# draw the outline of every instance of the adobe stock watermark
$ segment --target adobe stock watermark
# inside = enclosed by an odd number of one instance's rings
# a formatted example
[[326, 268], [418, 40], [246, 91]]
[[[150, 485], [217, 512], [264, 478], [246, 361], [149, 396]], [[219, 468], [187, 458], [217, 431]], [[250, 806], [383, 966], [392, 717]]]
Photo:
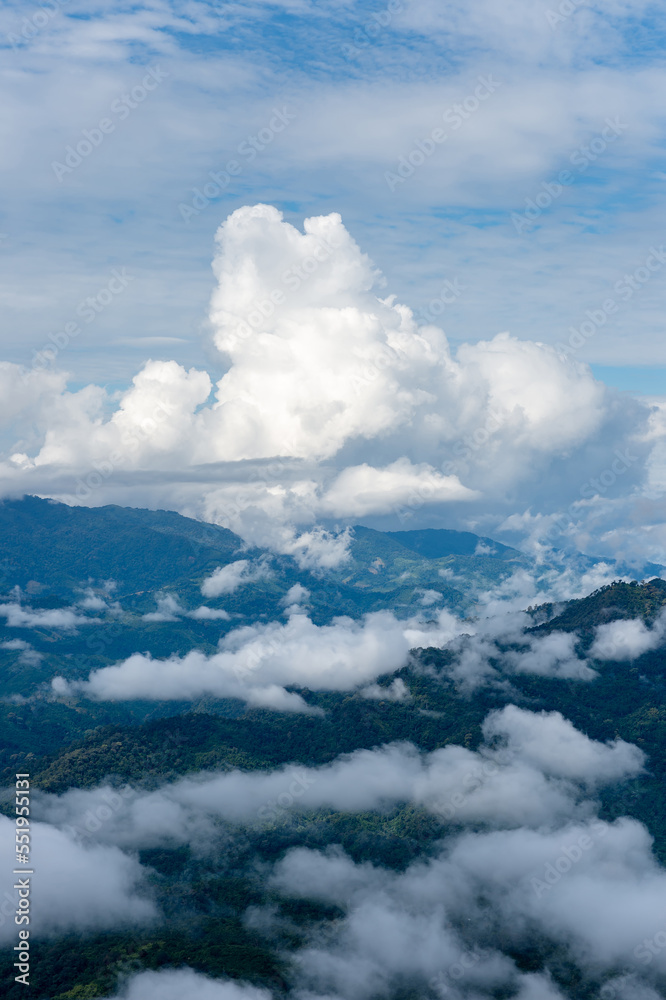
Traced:
[[364, 25], [357, 28], [353, 35], [353, 44], [346, 43], [341, 46], [341, 52], [348, 59], [358, 57], [366, 49], [377, 41], [379, 37], [391, 24], [395, 15], [405, 10], [401, 0], [389, 0], [385, 9], [379, 12], [373, 12], [369, 19]]
[[654, 957], [666, 949], [666, 929], [658, 931], [652, 938], [643, 940], [633, 951], [634, 956], [645, 965], [649, 965], [653, 960]]
[[75, 480], [75, 496], [80, 500], [85, 501], [110, 478], [117, 469], [124, 464], [130, 452], [139, 448], [141, 444], [148, 442], [158, 428], [171, 414], [176, 407], [172, 404], [160, 401], [154, 408], [151, 415], [142, 419], [140, 424], [133, 428], [123, 431], [120, 442], [123, 447], [114, 450], [104, 459], [93, 462], [93, 469]]
[[33, 40], [49, 23], [70, 0], [43, 0], [34, 12], [23, 17], [21, 24], [20, 34], [10, 33], [6, 36], [7, 41], [11, 44], [13, 49], [17, 50]]
[[658, 247], [651, 247], [645, 261], [631, 273], [625, 273], [622, 278], [615, 282], [613, 289], [620, 302], [613, 298], [608, 298], [596, 309], [585, 311], [586, 319], [577, 327], [569, 326], [570, 335], [566, 344], [559, 343], [555, 346], [560, 352], [566, 355], [577, 351], [606, 324], [609, 318], [617, 312], [621, 303], [626, 303], [649, 282], [654, 274], [660, 271], [666, 262], [666, 246], [662, 245]]
[[243, 162], [236, 159], [229, 160], [223, 169], [218, 171], [209, 171], [208, 176], [211, 180], [204, 182], [203, 186], [192, 188], [193, 196], [189, 203], [179, 203], [178, 210], [184, 223], [189, 223], [192, 218], [197, 216], [225, 191], [236, 177], [240, 176], [259, 154], [272, 144], [276, 137], [286, 129], [297, 116], [286, 107], [272, 108], [272, 116], [266, 125], [259, 129], [256, 134], [247, 136], [237, 147], [236, 152], [243, 158]]
[[63, 831], [78, 839], [90, 838], [99, 831], [102, 827], [107, 822], [133, 798], [138, 794], [131, 786], [127, 785], [115, 791], [111, 789], [105, 790], [101, 796], [102, 802], [93, 808], [86, 811], [77, 824], [70, 824], [63, 827]]
[[62, 183], [65, 176], [70, 174], [102, 144], [107, 136], [115, 132], [118, 123], [127, 119], [130, 115], [160, 84], [169, 74], [155, 65], [149, 69], [140, 82], [129, 91], [123, 93], [110, 104], [110, 113], [116, 117], [117, 121], [107, 116], [100, 119], [95, 127], [89, 129], [85, 128], [81, 131], [82, 138], [66, 147], [63, 162], [56, 160], [52, 161], [51, 167], [59, 183]]
[[586, 4], [589, 0], [561, 0], [556, 10], [549, 9], [545, 12], [545, 16], [548, 23], [553, 31], [560, 24], [565, 22], [582, 6]]
[[544, 867], [543, 878], [532, 877], [529, 882], [538, 899], [548, 892], [584, 857], [585, 853], [594, 847], [595, 839], [603, 838], [607, 834], [609, 825], [602, 821], [597, 821], [591, 825], [594, 837], [586, 833], [581, 834], [574, 843], [562, 846], [560, 855], [552, 862], [547, 862]]
[[[580, 487], [579, 492], [582, 499], [591, 500], [598, 496], [602, 496], [639, 460], [639, 456], [632, 454], [628, 447], [623, 450], [615, 449], [613, 461], [602, 472], [584, 482]], [[550, 523], [543, 537], [546, 539], [558, 533], [565, 533], [578, 515], [579, 499], [571, 503], [566, 511], [556, 515]]]
[[[87, 324], [91, 324], [127, 287], [134, 278], [124, 267], [112, 269], [109, 281], [99, 289], [95, 295], [88, 296], [79, 303], [75, 311], [76, 315]], [[48, 334], [47, 341], [39, 350], [33, 350], [33, 357], [30, 369], [22, 369], [21, 378], [24, 383], [38, 373], [43, 371], [50, 365], [54, 364], [59, 354], [67, 348], [73, 340], [81, 334], [82, 329], [78, 322], [69, 321], [59, 330]]]
[[369, 386], [376, 381], [382, 371], [394, 366], [401, 361], [407, 360], [407, 354], [397, 345], [383, 344], [376, 352], [372, 358], [367, 360], [364, 367], [352, 376], [352, 383], [356, 395], [366, 391]]
[[[438, 147], [446, 143], [450, 137], [450, 133], [436, 126], [425, 139], [416, 140], [412, 149], [406, 154], [399, 157], [395, 171], [385, 171], [384, 177], [390, 192], [395, 192], [396, 188], [414, 175], [435, 152]], [[456, 132], [470, 119], [501, 85], [499, 81], [494, 80], [491, 73], [489, 76], [479, 76], [477, 87], [459, 103], [454, 104], [442, 114], [443, 121], [450, 126], [451, 132]]]
[[462, 953], [456, 962], [452, 963], [446, 968], [430, 979], [428, 985], [438, 996], [443, 998], [452, 995], [459, 997], [459, 983], [475, 965], [485, 957], [487, 953], [475, 947], [473, 949]]
[[511, 220], [516, 232], [520, 235], [533, 227], [542, 214], [552, 206], [553, 202], [560, 198], [566, 188], [574, 184], [577, 175], [583, 174], [615, 141], [622, 136], [629, 127], [616, 116], [614, 119], [609, 118], [605, 119], [605, 128], [586, 145], [581, 145], [569, 155], [569, 161], [576, 170], [576, 174], [569, 169], [560, 171], [556, 179], [541, 182], [541, 189], [532, 198], [525, 198], [525, 210], [521, 213], [515, 211], [511, 212]]
[[292, 809], [297, 799], [301, 798], [309, 787], [316, 783], [316, 777], [304, 769], [300, 769], [293, 772], [294, 776], [285, 790], [262, 806], [257, 809], [257, 817], [262, 823], [275, 824], [279, 821], [285, 819], [290, 809]]
[[[632, 989], [644, 981], [639, 978], [640, 972], [634, 963], [633, 967], [627, 966], [618, 973], [613, 979], [602, 986], [599, 993], [599, 1000], [625, 1000], [630, 994], [638, 996]], [[657, 956], [661, 954], [666, 948], [666, 929], [660, 929], [650, 938], [646, 938], [633, 949], [633, 958], [644, 966], [649, 966]]]
[[289, 296], [283, 289], [293, 292], [299, 290], [342, 245], [330, 238], [320, 240], [310, 253], [286, 269], [281, 276], [281, 286], [274, 287], [264, 298], [255, 301], [244, 319], [239, 323], [232, 338], [225, 343], [226, 350], [233, 350], [238, 343], [247, 339], [260, 330], [265, 321], [273, 317], [277, 309], [288, 302]]
[[424, 324], [434, 323], [442, 314], [462, 296], [464, 291], [468, 290], [469, 286], [461, 284], [459, 277], [452, 280], [446, 279], [443, 283], [438, 294], [428, 302], [427, 306], [420, 309], [415, 312], [415, 317]]

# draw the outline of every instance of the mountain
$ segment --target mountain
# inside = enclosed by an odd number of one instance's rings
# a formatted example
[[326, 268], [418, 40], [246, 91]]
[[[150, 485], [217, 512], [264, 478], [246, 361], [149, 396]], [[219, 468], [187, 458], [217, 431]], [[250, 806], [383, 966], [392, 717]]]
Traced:
[[666, 579], [656, 578], [644, 583], [617, 581], [596, 591], [585, 598], [566, 602], [558, 605], [547, 604], [531, 610], [535, 618], [546, 615], [547, 620], [535, 628], [535, 632], [574, 631], [588, 634], [596, 627], [615, 620], [640, 618], [648, 624], [652, 623], [666, 603]]
[[[491, 587], [524, 561], [520, 553], [503, 548], [502, 558], [489, 555], [446, 555], [430, 559], [384, 533], [358, 525], [353, 530], [348, 561], [326, 575], [301, 568], [293, 558], [246, 546], [232, 531], [173, 513], [109, 506], [93, 508], [75, 507], [35, 497], [0, 502], [0, 602], [6, 610], [0, 618], [0, 698], [21, 698], [27, 689], [38, 693], [27, 717], [37, 755], [98, 725], [132, 722], [186, 711], [187, 703], [87, 703], [84, 709], [49, 702], [40, 691], [56, 675], [75, 680], [143, 650], [160, 659], [198, 649], [209, 655], [215, 653], [222, 636], [244, 625], [284, 620], [285, 597], [296, 583], [308, 589], [307, 611], [314, 624], [325, 625], [341, 614], [359, 620], [368, 612], [390, 609], [400, 618], [420, 613], [434, 602], [462, 614], [474, 605], [469, 592], [474, 586]], [[243, 560], [254, 570], [235, 590], [204, 599], [200, 585], [218, 568]], [[14, 705], [0, 707], [5, 727], [5, 745], [0, 751], [0, 761], [7, 761], [25, 742], [26, 732]], [[39, 612], [59, 609], [84, 624], [64, 629]], [[151, 619], [165, 595], [177, 601], [178, 612]], [[192, 613], [203, 604], [226, 617], [194, 618]], [[215, 704], [215, 711], [239, 712], [243, 706]], [[442, 532], [453, 549], [457, 532]], [[29, 640], [30, 652], [15, 647]], [[18, 614], [31, 624], [18, 623]]]
[[429, 559], [435, 559], [455, 555], [469, 556], [486, 555], [509, 559], [513, 559], [518, 554], [516, 550], [486, 537], [481, 537], [469, 532], [463, 532], [444, 529], [424, 529], [420, 530], [389, 532], [385, 534], [405, 547]]
[[[294, 559], [249, 546], [230, 530], [170, 512], [107, 506], [93, 508], [75, 507], [36, 497], [0, 501], [0, 593], [9, 594], [16, 585], [26, 592], [33, 607], [58, 606], [59, 602], [75, 602], [85, 587], [102, 587], [105, 581], [114, 581], [113, 596], [141, 614], [155, 609], [155, 593], [173, 591], [188, 610], [202, 603], [200, 585], [216, 568], [243, 559], [262, 564], [265, 571], [249, 581], [241, 593], [225, 594], [224, 607], [251, 619], [274, 610], [290, 588], [298, 581], [311, 591], [313, 612], [321, 620], [336, 614], [357, 616], [386, 606], [406, 615], [412, 605], [418, 606], [424, 590], [436, 590], [450, 608], [462, 611], [471, 604], [467, 592], [472, 584], [489, 588], [528, 561], [517, 551], [466, 532], [443, 531], [383, 533], [358, 525], [353, 529], [348, 560], [326, 576], [300, 567]], [[428, 535], [431, 552], [422, 552], [421, 535]]]
[[187, 518], [173, 512], [144, 510], [115, 506], [93, 507], [71, 507], [55, 501], [28, 496], [20, 500], [0, 501], [0, 587], [6, 590], [16, 585], [38, 596], [43, 593], [69, 594], [91, 581], [114, 580], [118, 596], [176, 586], [209, 568], [232, 561], [242, 547], [242, 541], [228, 529]]
[[[339, 866], [338, 882], [354, 864], [357, 878], [388, 887], [417, 879], [467, 835], [478, 844], [489, 831], [484, 819], [459, 820], [454, 802], [470, 800], [480, 779], [482, 803], [509, 802], [497, 844], [521, 834], [514, 808], [571, 807], [578, 822], [597, 814], [606, 824], [628, 815], [647, 827], [640, 849], [666, 863], [666, 667], [660, 617], [666, 605], [666, 581], [617, 582], [580, 599], [528, 608], [528, 625], [472, 619], [474, 594], [531, 565], [522, 553], [471, 533], [446, 531], [381, 532], [359, 525], [352, 530], [348, 561], [325, 573], [301, 568], [293, 558], [245, 546], [232, 532], [169, 512], [106, 507], [87, 510], [30, 497], [0, 504], [0, 552], [6, 572], [0, 611], [0, 769], [8, 791], [0, 799], [0, 821], [13, 832], [15, 774], [31, 773], [31, 822], [49, 824], [59, 879], [62, 856], [101, 857], [100, 878], [122, 860], [122, 880], [140, 870], [142, 891], [160, 914], [154, 922], [83, 925], [31, 938], [34, 1000], [91, 1000], [118, 995], [118, 982], [131, 973], [188, 967], [208, 976], [244, 981], [281, 997], [293, 994], [295, 961], [335, 936], [348, 918], [344, 903], [279, 881], [289, 858]], [[232, 629], [237, 649], [248, 635], [279, 654], [275, 636], [286, 625], [285, 597], [296, 582], [311, 592], [302, 599], [312, 621], [279, 658], [276, 679], [301, 698], [304, 711], [282, 711], [226, 696], [167, 700], [158, 675], [152, 700], [99, 701], [74, 693], [54, 696], [51, 679], [82, 680], [139, 652], [160, 661], [165, 676], [177, 656], [213, 654]], [[362, 632], [365, 611], [391, 609], [358, 650], [359, 660], [378, 646], [396, 618], [418, 638], [397, 669], [328, 687], [315, 681], [325, 650], [311, 635], [343, 613], [357, 620], [333, 627], [334, 671], [345, 672], [345, 643]], [[605, 994], [603, 977], [582, 979], [560, 946], [534, 934], [503, 947], [517, 967], [544, 974], [565, 996], [593, 1000]], [[492, 764], [496, 740], [483, 726], [510, 707], [536, 728], [518, 768]], [[632, 659], [594, 659], [595, 629], [615, 622], [630, 622], [631, 634], [652, 637]], [[196, 619], [189, 613], [204, 601], [200, 586], [216, 569], [243, 560], [252, 572], [233, 589], [205, 602], [226, 617]], [[390, 793], [416, 773], [418, 789], [426, 788], [424, 764], [435, 753], [451, 753], [432, 773], [448, 795], [443, 808]], [[413, 627], [444, 604], [471, 618], [450, 643], [423, 645], [438, 632]], [[566, 779], [567, 766], [577, 773], [580, 740], [590, 760], [618, 770], [619, 778], [593, 787]], [[233, 787], [259, 804], [232, 821], [197, 813], [202, 800], [220, 804]], [[15, 980], [14, 953], [0, 947], [0, 992], [10, 1000], [25, 995]], [[496, 948], [488, 901], [480, 896], [479, 941]], [[278, 672], [305, 648], [305, 673], [287, 683]], [[585, 670], [554, 671], [552, 651], [585, 661]], [[294, 776], [313, 791], [313, 805], [294, 810]], [[549, 725], [565, 736], [539, 771]], [[558, 852], [571, 845], [566, 825], [544, 859], [559, 864]], [[622, 770], [637, 747], [646, 754], [644, 769]], [[466, 909], [459, 923], [460, 941], [475, 928]], [[36, 838], [42, 880], [51, 856]], [[483, 865], [494, 873], [501, 859], [494, 844]], [[434, 995], [398, 988], [394, 1000]], [[255, 681], [256, 659], [236, 664]], [[333, 787], [345, 802], [332, 807], [324, 790]], [[549, 834], [525, 827], [530, 844]], [[156, 602], [168, 598], [167, 613], [155, 615]], [[174, 795], [186, 795], [187, 811], [179, 811]], [[197, 663], [179, 664], [189, 679]]]
[[441, 594], [447, 607], [463, 612], [474, 605], [469, 594], [474, 590], [491, 589], [518, 569], [530, 567], [530, 560], [519, 551], [470, 533], [441, 529], [428, 529], [424, 531], [382, 532], [356, 524], [353, 529], [349, 561], [333, 573], [343, 584], [383, 594], [384, 605], [395, 610], [415, 600], [427, 599], [427, 592], [437, 591]]

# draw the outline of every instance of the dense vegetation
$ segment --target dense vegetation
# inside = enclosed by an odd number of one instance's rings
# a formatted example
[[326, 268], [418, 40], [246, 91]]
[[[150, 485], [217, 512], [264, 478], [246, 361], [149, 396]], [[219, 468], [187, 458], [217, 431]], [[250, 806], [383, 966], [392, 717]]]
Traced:
[[[515, 674], [509, 684], [482, 687], [472, 695], [461, 694], [450, 678], [451, 650], [435, 648], [414, 650], [409, 664], [398, 673], [411, 693], [409, 701], [369, 700], [357, 694], [299, 692], [323, 715], [295, 715], [248, 708], [234, 700], [202, 699], [195, 703], [96, 703], [52, 698], [47, 683], [57, 673], [73, 679], [141, 649], [162, 657], [196, 648], [213, 653], [221, 634], [242, 622], [277, 618], [284, 593], [297, 581], [311, 589], [312, 618], [321, 623], [342, 612], [355, 616], [381, 606], [409, 614], [423, 588], [436, 587], [450, 607], [472, 609], [467, 596], [439, 572], [444, 568], [475, 582], [499, 580], [524, 562], [518, 552], [500, 545], [489, 555], [490, 540], [453, 532], [383, 533], [357, 528], [350, 565], [324, 578], [300, 570], [290, 559], [272, 559], [267, 576], [211, 605], [228, 609], [230, 621], [146, 622], [142, 614], [155, 609], [155, 591], [173, 591], [188, 609], [201, 602], [200, 581], [216, 567], [239, 558], [262, 559], [262, 552], [245, 552], [233, 533], [164, 512], [76, 509], [29, 498], [0, 507], [0, 537], [5, 569], [4, 602], [15, 600], [10, 588], [19, 583], [33, 609], [68, 607], [87, 583], [113, 578], [123, 611], [75, 630], [0, 628], [2, 641], [28, 637], [38, 657], [27, 663], [16, 648], [0, 649], [1, 769], [6, 784], [18, 769], [30, 771], [35, 788], [54, 793], [106, 783], [152, 788], [185, 774], [208, 770], [273, 768], [285, 763], [324, 764], [347, 752], [406, 739], [425, 752], [453, 743], [476, 749], [486, 713], [510, 702], [532, 710], [558, 710], [594, 740], [620, 738], [639, 745], [650, 758], [647, 774], [601, 795], [601, 815], [609, 819], [628, 813], [644, 821], [654, 838], [656, 855], [666, 864], [666, 667], [663, 650], [648, 652], [632, 663], [595, 663], [599, 676], [591, 682]], [[218, 853], [194, 857], [187, 846], [144, 850], [139, 860], [150, 869], [150, 890], [167, 918], [160, 926], [37, 941], [31, 995], [37, 1000], [86, 1000], [113, 992], [119, 976], [140, 969], [182, 965], [267, 986], [278, 996], [289, 988], [289, 971], [283, 955], [303, 941], [305, 932], [338, 920], [337, 908], [281, 896], [266, 887], [262, 868], [296, 844], [320, 849], [339, 843], [352, 858], [399, 870], [433, 850], [451, 827], [422, 809], [404, 805], [386, 813], [347, 814], [325, 810], [227, 829]], [[666, 604], [666, 581], [656, 579], [644, 584], [615, 583], [581, 600], [531, 609], [534, 636], [558, 630], [576, 632], [580, 655], [589, 651], [594, 627], [618, 619], [640, 617], [650, 625]], [[513, 956], [522, 969], [541, 968], [545, 955], [557, 980], [578, 998], [597, 996], [594, 985], [578, 980], [578, 973], [543, 941], [533, 951]], [[273, 938], [259, 933], [242, 919], [248, 907], [271, 905], [279, 916]], [[12, 957], [7, 950], [0, 955], [0, 990], [10, 1000], [23, 995], [13, 978]]]

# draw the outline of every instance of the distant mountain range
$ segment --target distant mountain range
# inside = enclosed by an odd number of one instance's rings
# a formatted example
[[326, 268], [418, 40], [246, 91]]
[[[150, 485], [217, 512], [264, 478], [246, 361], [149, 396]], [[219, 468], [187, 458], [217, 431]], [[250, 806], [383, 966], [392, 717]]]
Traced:
[[225, 528], [191, 519], [173, 512], [117, 507], [71, 507], [55, 501], [30, 497], [0, 502], [0, 593], [7, 595], [17, 585], [28, 595], [32, 607], [57, 607], [75, 600], [82, 588], [111, 580], [115, 582], [114, 597], [141, 613], [154, 610], [156, 592], [174, 592], [186, 608], [201, 604], [200, 583], [218, 567], [243, 559], [270, 564], [270, 571], [214, 604], [250, 618], [271, 611], [296, 581], [310, 590], [313, 614], [325, 618], [338, 614], [358, 615], [381, 608], [390, 608], [400, 615], [421, 604], [427, 591], [439, 592], [447, 606], [462, 613], [471, 606], [470, 587], [491, 587], [530, 561], [515, 549], [471, 533], [445, 530], [382, 532], [358, 525], [353, 529], [349, 560], [324, 576], [300, 568], [293, 558], [246, 546], [241, 538]]

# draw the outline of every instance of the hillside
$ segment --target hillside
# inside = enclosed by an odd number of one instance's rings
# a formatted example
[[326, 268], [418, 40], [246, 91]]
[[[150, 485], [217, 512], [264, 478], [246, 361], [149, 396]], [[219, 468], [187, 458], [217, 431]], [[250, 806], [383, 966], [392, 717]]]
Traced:
[[[497, 554], [474, 555], [476, 548], [490, 542], [464, 532], [434, 532], [437, 557], [420, 553], [418, 539], [413, 546], [390, 535], [357, 525], [353, 530], [349, 559], [327, 577], [300, 568], [292, 558], [249, 547], [230, 530], [170, 512], [108, 506], [92, 508], [76, 507], [34, 497], [0, 501], [0, 593], [8, 594], [16, 585], [26, 592], [33, 607], [59, 606], [56, 598], [73, 602], [85, 587], [114, 581], [113, 597], [142, 612], [154, 610], [156, 592], [174, 591], [188, 609], [201, 603], [200, 583], [217, 568], [241, 559], [263, 561], [268, 571], [243, 588], [242, 603], [234, 593], [229, 594], [224, 606], [251, 619], [274, 608], [297, 581], [311, 591], [314, 613], [325, 617], [334, 614], [358, 615], [382, 607], [407, 609], [425, 589], [437, 589], [447, 606], [463, 610], [470, 602], [466, 594], [471, 583], [489, 587], [510, 573], [513, 566], [526, 564], [519, 552], [497, 544]], [[407, 538], [412, 532], [397, 533]]]
[[[556, 812], [571, 794], [575, 818], [598, 814], [606, 824], [628, 815], [646, 825], [657, 861], [666, 864], [666, 658], [658, 618], [666, 603], [666, 580], [614, 584], [581, 599], [528, 609], [534, 625], [521, 632], [509, 614], [489, 621], [471, 616], [475, 592], [530, 564], [519, 552], [482, 537], [451, 531], [379, 532], [359, 525], [354, 528], [348, 562], [326, 574], [301, 570], [293, 559], [245, 547], [234, 533], [168, 512], [104, 507], [91, 510], [29, 498], [0, 504], [0, 549], [7, 571], [0, 629], [0, 766], [6, 786], [1, 812], [13, 817], [15, 773], [31, 773], [36, 818], [84, 852], [105, 850], [105, 865], [121, 855], [141, 868], [143, 892], [160, 913], [156, 923], [55, 931], [34, 940], [34, 1000], [90, 1000], [113, 996], [127, 971], [189, 967], [203, 974], [241, 980], [282, 997], [293, 988], [297, 958], [323, 940], [332, 940], [349, 915], [342, 901], [284, 886], [271, 874], [289, 857], [323, 858], [326, 864], [355, 865], [358, 878], [389, 880], [419, 873], [464, 837], [493, 836], [493, 819], [459, 818], [455, 802], [467, 802], [479, 762], [491, 763], [500, 743], [484, 730], [490, 714], [512, 709], [545, 727], [545, 713], [561, 712], [558, 727], [576, 726], [575, 739], [596, 741], [590, 759], [621, 760], [641, 748], [646, 765], [599, 785], [568, 782], [570, 727], [552, 759], [565, 758], [564, 778], [534, 770], [547, 741], [546, 729], [538, 729], [527, 758], [518, 760], [516, 788], [499, 784], [510, 815], [497, 835], [519, 835], [521, 822], [512, 815], [515, 796], [555, 803]], [[543, 972], [569, 996], [598, 1000], [604, 976], [582, 976], [563, 945], [553, 946], [545, 936], [522, 939], [506, 949], [519, 967]], [[129, 658], [138, 672], [146, 660], [162, 672], [142, 698], [50, 687], [54, 677], [81, 683]], [[597, 627], [639, 618], [656, 639], [634, 659], [591, 659]], [[452, 754], [434, 773], [443, 788], [459, 762], [463, 779], [443, 808], [393, 790], [431, 755]], [[224, 648], [228, 659], [214, 668], [250, 685], [219, 696], [195, 688], [181, 698], [165, 696], [168, 679], [179, 668], [190, 684], [202, 659], [210, 665]], [[314, 789], [310, 807], [292, 810], [296, 785], [281, 772], [293, 765], [303, 783], [304, 769], [338, 769], [332, 786], [344, 805], [332, 807], [314, 770], [303, 786]], [[350, 664], [360, 670], [378, 647], [389, 657], [403, 627], [420, 640], [393, 668], [343, 677]], [[243, 559], [255, 574], [215, 597], [203, 598], [200, 585], [214, 570]], [[303, 699], [297, 712], [251, 703], [264, 667], [271, 683]], [[208, 780], [214, 783], [206, 802], [223, 809], [242, 785], [240, 817], [196, 818], [200, 791]], [[436, 609], [447, 606], [462, 615], [456, 637], [434, 643]], [[297, 582], [309, 592], [294, 632], [288, 633], [285, 597]], [[10, 1000], [23, 996], [13, 977], [13, 954], [0, 948], [0, 990]], [[586, 668], [560, 674], [543, 652], [552, 641]], [[497, 931], [487, 927], [484, 897], [479, 946], [492, 949]], [[368, 774], [344, 779], [343, 768], [372, 758]], [[225, 616], [197, 618], [190, 613], [204, 602]], [[178, 788], [191, 811], [173, 819]], [[405, 765], [386, 781], [385, 762], [401, 759]], [[260, 806], [242, 812], [243, 796], [256, 793]], [[385, 611], [368, 635], [365, 613]], [[175, 600], [159, 617], [154, 610], [166, 594]], [[334, 652], [330, 676], [323, 671], [328, 645]], [[460, 935], [470, 932], [466, 914], [458, 922]], [[124, 794], [142, 808], [123, 810]], [[497, 999], [513, 1000], [516, 992], [497, 990]], [[396, 1000], [425, 995], [396, 990]], [[308, 670], [292, 672], [299, 656]]]

